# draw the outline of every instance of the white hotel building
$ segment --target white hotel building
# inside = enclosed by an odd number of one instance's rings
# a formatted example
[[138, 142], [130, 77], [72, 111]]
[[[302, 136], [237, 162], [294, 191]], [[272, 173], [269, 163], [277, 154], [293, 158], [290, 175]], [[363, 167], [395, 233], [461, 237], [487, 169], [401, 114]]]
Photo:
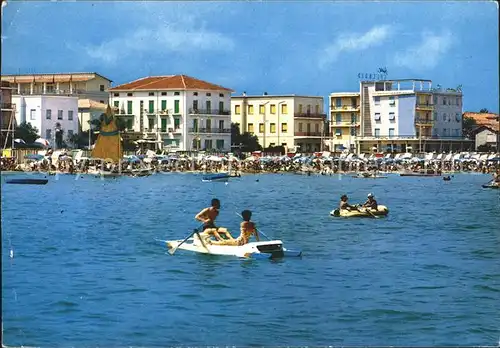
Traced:
[[26, 122], [37, 128], [39, 136], [49, 141], [51, 146], [55, 147], [55, 134], [57, 130], [63, 130], [63, 140], [67, 141], [70, 136], [79, 132], [78, 105], [78, 96], [52, 95], [12, 95], [12, 102], [15, 107], [15, 117], [17, 125], [23, 122]]
[[432, 88], [432, 81], [428, 80], [406, 79], [402, 80], [364, 81], [360, 82], [360, 92], [332, 93], [330, 97], [331, 135], [332, 133], [331, 148], [337, 152], [347, 149], [353, 152], [365, 152], [450, 151], [470, 148], [471, 142], [462, 138], [462, 95], [461, 90]]
[[231, 143], [231, 123], [230, 106], [232, 90], [224, 87], [184, 75], [149, 76], [110, 89], [110, 96], [111, 104], [115, 110], [115, 116], [123, 118], [127, 126], [126, 132], [122, 133], [122, 137], [148, 144], [150, 149], [169, 149], [183, 151], [206, 150], [230, 151]]

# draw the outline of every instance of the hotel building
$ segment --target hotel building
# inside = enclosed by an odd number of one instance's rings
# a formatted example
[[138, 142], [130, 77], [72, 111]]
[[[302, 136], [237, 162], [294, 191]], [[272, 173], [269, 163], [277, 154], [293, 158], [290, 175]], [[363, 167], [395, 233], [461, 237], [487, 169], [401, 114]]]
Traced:
[[126, 132], [121, 134], [124, 139], [134, 140], [148, 144], [151, 149], [167, 149], [184, 151], [207, 150], [230, 151], [231, 141], [231, 126], [230, 101], [232, 90], [221, 86], [184, 75], [171, 75], [146, 77], [114, 87], [110, 89], [110, 98], [115, 110], [115, 116], [123, 118], [127, 126]]
[[467, 149], [471, 146], [471, 142], [462, 138], [462, 92], [452, 89], [432, 88], [432, 81], [427, 80], [403, 79], [401, 80], [364, 81], [360, 82], [360, 92], [348, 93], [331, 93], [330, 98], [331, 132], [332, 136], [331, 144], [333, 150], [338, 152], [347, 149], [356, 153], [365, 152], [448, 151]]
[[328, 131], [324, 109], [324, 97], [288, 95], [274, 95], [248, 96], [244, 94], [240, 96], [233, 96], [231, 100], [232, 122], [238, 124], [241, 133], [248, 132], [258, 137], [259, 144], [264, 148], [276, 146], [284, 146], [286, 151], [312, 152], [324, 150], [323, 143]]

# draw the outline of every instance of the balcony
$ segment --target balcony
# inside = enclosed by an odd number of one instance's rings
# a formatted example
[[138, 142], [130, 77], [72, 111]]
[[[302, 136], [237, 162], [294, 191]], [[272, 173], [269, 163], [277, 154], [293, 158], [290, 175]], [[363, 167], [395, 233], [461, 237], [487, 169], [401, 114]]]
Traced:
[[432, 111], [434, 106], [434, 104], [427, 102], [417, 102], [416, 107], [417, 110], [430, 111]]
[[415, 124], [419, 126], [432, 127], [434, 122], [432, 119], [422, 118], [416, 118], [415, 120]]
[[5, 111], [12, 110], [13, 110], [13, 104], [11, 103], [1, 103], [1, 110], [7, 110]]
[[339, 106], [335, 105], [331, 105], [330, 107], [332, 111], [337, 111], [343, 112], [341, 111], [352, 112], [359, 111], [360, 107], [359, 105], [343, 105]]
[[295, 112], [294, 117], [299, 118], [326, 118], [326, 114], [320, 113], [296, 113]]
[[231, 113], [231, 111], [229, 110], [217, 109], [198, 109], [190, 108], [189, 110], [189, 114], [192, 115], [230, 115]]
[[360, 125], [360, 123], [359, 122], [343, 121], [339, 122], [335, 121], [333, 121], [329, 124], [332, 128], [339, 127], [359, 127]]
[[189, 128], [189, 133], [201, 133], [206, 134], [210, 133], [217, 134], [229, 134], [231, 133], [231, 129], [229, 128]]
[[308, 137], [321, 137], [322, 135], [322, 133], [320, 132], [295, 132], [294, 134], [295, 136]]

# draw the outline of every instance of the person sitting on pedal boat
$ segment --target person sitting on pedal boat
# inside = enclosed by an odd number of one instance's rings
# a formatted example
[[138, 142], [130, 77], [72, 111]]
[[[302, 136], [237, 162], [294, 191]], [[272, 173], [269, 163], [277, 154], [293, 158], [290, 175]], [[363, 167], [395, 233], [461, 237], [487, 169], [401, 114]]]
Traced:
[[369, 193], [367, 197], [368, 199], [363, 205], [364, 208], [369, 208], [375, 210], [379, 209], [378, 208], [378, 205], [376, 199], [375, 201], [374, 197], [372, 193]]
[[259, 235], [255, 226], [254, 222], [250, 221], [252, 214], [250, 210], [244, 210], [241, 214], [243, 220], [240, 225], [240, 235], [237, 239], [218, 241], [212, 242], [213, 245], [223, 245], [240, 246], [248, 243], [252, 235], [255, 235], [256, 241], [260, 241]]
[[344, 194], [344, 195], [341, 196], [341, 199], [339, 209], [342, 210], [349, 210], [347, 211], [353, 210], [351, 209], [357, 210], [357, 207], [355, 206], [350, 205], [347, 201], [348, 201], [348, 196]]
[[211, 206], [204, 209], [195, 216], [196, 220], [203, 222], [203, 226], [202, 231], [204, 235], [208, 237], [212, 235], [218, 240], [225, 240], [221, 235], [222, 233], [228, 239], [233, 239], [226, 228], [215, 226], [215, 220], [219, 213], [220, 207], [220, 203], [219, 199], [215, 198], [211, 202]]

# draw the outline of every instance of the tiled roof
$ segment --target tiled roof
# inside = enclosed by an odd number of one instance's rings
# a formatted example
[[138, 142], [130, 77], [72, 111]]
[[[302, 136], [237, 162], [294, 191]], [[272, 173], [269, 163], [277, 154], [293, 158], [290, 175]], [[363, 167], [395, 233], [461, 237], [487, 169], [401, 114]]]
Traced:
[[464, 112], [463, 117], [466, 118], [471, 118], [475, 120], [477, 125], [480, 126], [485, 126], [492, 129], [497, 130], [499, 129], [499, 114], [489, 113]]
[[84, 72], [82, 73], [59, 73], [37, 74], [29, 74], [7, 75], [2, 75], [1, 78], [2, 81], [7, 81], [13, 83], [20, 83], [43, 82], [53, 83], [60, 82], [66, 82], [73, 81], [71, 82], [87, 81], [91, 80], [97, 77], [101, 77], [111, 82], [111, 80], [97, 73], [93, 72]]
[[166, 76], [152, 76], [143, 78], [108, 89], [111, 91], [119, 91], [142, 90], [146, 91], [155, 90], [203, 90], [226, 91], [233, 92], [233, 90], [185, 75], [170, 75]]
[[108, 105], [103, 103], [97, 102], [93, 100], [89, 99], [79, 99], [78, 102], [78, 108], [86, 108], [102, 110], [106, 110], [108, 106]]

